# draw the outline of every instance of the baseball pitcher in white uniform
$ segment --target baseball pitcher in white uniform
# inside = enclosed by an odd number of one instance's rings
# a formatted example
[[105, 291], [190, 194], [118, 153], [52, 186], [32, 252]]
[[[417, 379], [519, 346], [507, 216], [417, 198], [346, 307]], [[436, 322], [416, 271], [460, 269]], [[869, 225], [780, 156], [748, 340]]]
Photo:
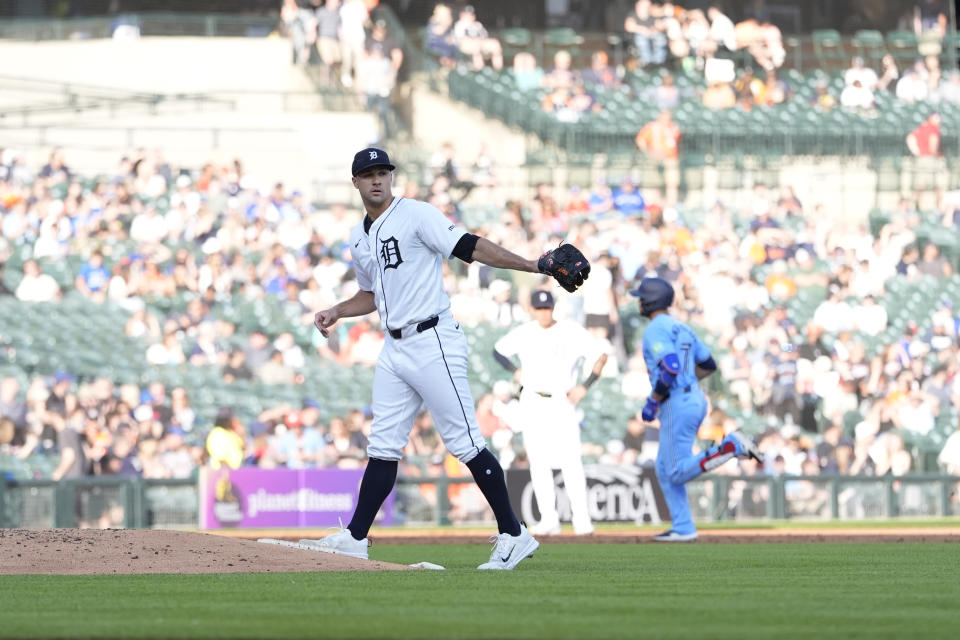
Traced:
[[455, 257], [467, 262], [476, 261], [498, 268], [546, 273], [574, 291], [589, 273], [589, 263], [569, 244], [564, 255], [557, 249], [530, 261], [453, 223], [431, 204], [392, 195], [394, 166], [383, 149], [368, 148], [356, 153], [352, 166], [352, 184], [358, 190], [367, 215], [351, 232], [350, 244], [359, 290], [354, 296], [315, 314], [315, 325], [325, 337], [338, 320], [378, 311], [386, 339], [377, 363], [373, 386], [373, 419], [367, 452], [369, 459], [361, 484], [353, 517], [348, 526], [320, 540], [302, 541], [323, 551], [367, 559], [368, 533], [382, 504], [394, 486], [399, 462], [421, 402], [426, 405], [447, 448], [468, 467], [496, 517], [499, 531], [489, 560], [478, 569], [511, 570], [537, 550], [539, 544], [518, 520], [510, 504], [502, 466], [486, 448], [476, 421], [474, 402], [468, 384], [468, 349], [463, 331], [450, 314], [450, 302], [442, 283], [442, 261]]
[[[581, 455], [580, 427], [576, 407], [599, 376], [607, 360], [602, 344], [583, 327], [573, 321], [553, 319], [554, 299], [549, 291], [538, 290], [533, 293], [531, 302], [536, 319], [516, 327], [498, 340], [494, 347], [494, 359], [518, 376], [521, 387], [518, 412], [523, 439], [529, 460], [531, 480], [541, 515], [540, 522], [530, 527], [531, 532], [540, 535], [553, 535], [561, 532], [553, 474], [553, 468], [561, 470], [572, 514], [572, 521], [575, 535], [590, 535], [594, 530], [588, 510], [586, 480]], [[581, 385], [578, 378], [584, 362], [593, 364], [591, 372]], [[514, 355], [520, 360], [519, 369], [511, 359]]]

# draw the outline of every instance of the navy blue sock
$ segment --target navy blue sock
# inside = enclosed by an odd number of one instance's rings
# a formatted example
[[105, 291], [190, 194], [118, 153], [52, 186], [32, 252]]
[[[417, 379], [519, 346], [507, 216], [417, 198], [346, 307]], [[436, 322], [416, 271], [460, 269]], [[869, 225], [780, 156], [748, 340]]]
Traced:
[[397, 477], [398, 461], [370, 458], [364, 473], [359, 490], [357, 505], [352, 518], [347, 528], [354, 539], [359, 540], [366, 538], [380, 508], [394, 486]]
[[494, 455], [488, 449], [482, 449], [479, 454], [466, 464], [473, 476], [477, 484], [493, 511], [497, 521], [499, 532], [516, 536], [520, 534], [520, 524], [514, 513], [510, 503], [503, 469]]

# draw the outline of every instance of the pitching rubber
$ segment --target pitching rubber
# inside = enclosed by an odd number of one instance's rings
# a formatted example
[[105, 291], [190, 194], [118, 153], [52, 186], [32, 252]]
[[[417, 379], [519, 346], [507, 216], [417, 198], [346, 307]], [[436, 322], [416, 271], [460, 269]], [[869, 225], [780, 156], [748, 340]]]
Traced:
[[271, 544], [304, 550], [313, 551], [320, 551], [315, 546], [311, 546], [300, 543], [277, 539], [267, 538], [261, 538], [256, 541], [260, 543]]
[[[261, 538], [256, 541], [262, 543], [288, 547], [292, 548], [323, 553], [318, 547], [302, 544], [302, 543], [270, 538]], [[444, 566], [424, 561], [408, 565], [411, 567], [429, 570], [445, 570]]]

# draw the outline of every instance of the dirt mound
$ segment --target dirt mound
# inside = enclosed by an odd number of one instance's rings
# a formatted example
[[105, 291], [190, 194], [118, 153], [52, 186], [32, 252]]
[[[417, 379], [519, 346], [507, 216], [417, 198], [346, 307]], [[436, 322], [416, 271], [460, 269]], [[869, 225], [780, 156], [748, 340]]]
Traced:
[[406, 566], [383, 562], [360, 560], [348, 557], [260, 543], [253, 541], [200, 533], [160, 530], [0, 529], [0, 575], [22, 574], [119, 574], [162, 573], [186, 574], [205, 573], [407, 570]]

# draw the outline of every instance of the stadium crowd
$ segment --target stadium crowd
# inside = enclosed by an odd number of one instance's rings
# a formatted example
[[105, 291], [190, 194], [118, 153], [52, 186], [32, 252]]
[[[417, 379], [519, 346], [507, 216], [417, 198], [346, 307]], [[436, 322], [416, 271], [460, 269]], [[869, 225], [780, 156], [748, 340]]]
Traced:
[[[542, 184], [528, 202], [504, 202], [501, 218], [477, 224], [476, 230], [526, 255], [564, 239], [581, 246], [598, 267], [580, 294], [568, 297], [560, 312], [584, 322], [613, 355], [606, 374], [618, 381], [625, 401], [639, 407], [649, 388], [642, 360], [635, 352], [624, 317], [633, 309], [624, 291], [643, 276], [656, 274], [675, 283], [677, 316], [705, 330], [718, 355], [723, 385], [700, 437], [715, 441], [750, 413], [764, 419], [760, 445], [767, 458], [760, 469], [742, 461], [739, 471], [773, 474], [904, 474], [916, 465], [904, 441], [930, 433], [939, 415], [956, 415], [960, 402], [960, 322], [952, 300], [945, 296], [929, 318], [914, 318], [901, 339], [881, 345], [889, 319], [881, 301], [890, 283], [946, 282], [957, 266], [940, 256], [935, 244], [916, 244], [918, 213], [908, 198], [874, 238], [866, 227], [836, 225], [784, 185], [779, 190], [757, 185], [742, 211], [719, 202], [698, 220], [662, 203], [662, 193], [644, 193], [627, 179], [613, 187], [602, 182], [561, 194]], [[4, 150], [0, 187], [4, 273], [2, 294], [29, 303], [52, 302], [68, 295], [115, 303], [128, 311], [130, 319], [119, 330], [142, 342], [145, 362], [162, 367], [219, 367], [225, 380], [258, 379], [266, 384], [298, 385], [307, 358], [325, 358], [344, 364], [372, 365], [383, 339], [375, 316], [342, 326], [329, 343], [317, 341], [311, 354], [288, 333], [240, 335], [217, 307], [233, 295], [252, 299], [275, 296], [310, 325], [313, 311], [356, 290], [343, 242], [359, 214], [341, 205], [317, 207], [282, 184], [258, 189], [238, 163], [190, 172], [171, 168], [159, 152], [140, 151], [122, 159], [111, 176], [82, 177], [58, 148], [44, 166], [31, 168], [16, 152]], [[275, 406], [246, 424], [224, 406], [213, 424], [198, 424], [190, 403], [191, 390], [154, 381], [140, 386], [101, 378], [77, 380], [71, 371], [49, 377], [34, 375], [24, 389], [16, 376], [6, 375], [0, 384], [0, 447], [15, 457], [61, 454], [53, 478], [92, 473], [188, 477], [198, 465], [325, 466], [353, 467], [362, 463], [370, 415], [361, 408], [322, 423], [317, 401]], [[530, 291], [544, 284], [539, 276], [509, 281], [475, 264], [461, 271], [446, 269], [455, 317], [465, 326], [505, 327], [526, 318]], [[400, 174], [401, 193], [433, 202], [456, 222], [463, 216], [453, 184], [496, 185], [497, 164], [482, 154], [470, 168], [459, 169], [452, 144], [435, 152], [423, 176]], [[478, 415], [494, 449], [514, 466], [525, 463], [511, 424], [511, 389], [496, 385], [478, 399]], [[649, 464], [655, 453], [656, 427], [633, 417], [618, 440], [585, 443], [587, 457], [608, 463]], [[415, 473], [444, 474], [443, 448], [426, 415], [419, 417], [407, 452], [429, 464]], [[788, 309], [792, 299], [811, 289], [823, 292], [808, 323], [798, 324]], [[84, 259], [65, 287], [43, 272], [43, 264], [79, 255]], [[185, 294], [193, 297], [183, 313], [162, 318], [145, 301]], [[939, 463], [948, 471], [960, 470], [956, 433], [943, 448]], [[942, 225], [956, 229], [960, 204], [944, 199]], [[29, 256], [14, 274], [6, 266], [14, 252]]]
[[[529, 199], [504, 201], [499, 197], [497, 161], [485, 149], [466, 163], [452, 142], [433, 151], [423, 173], [400, 170], [397, 193], [426, 200], [450, 217], [522, 255], [536, 255], [563, 240], [581, 246], [596, 267], [581, 293], [560, 297], [559, 313], [583, 322], [612, 355], [604, 374], [637, 411], [650, 389], [642, 358], [636, 352], [635, 307], [625, 292], [644, 275], [664, 276], [677, 289], [676, 315], [706, 332], [721, 367], [701, 439], [709, 442], [749, 420], [765, 456], [763, 464], [730, 462], [723, 472], [774, 475], [903, 475], [918, 467], [911, 445], [948, 419], [955, 428], [937, 457], [942, 470], [960, 474], [960, 298], [946, 291], [926, 317], [912, 317], [901, 336], [890, 338], [889, 291], [925, 283], [936, 290], [955, 280], [956, 256], [941, 256], [939, 246], [916, 233], [922, 214], [908, 197], [875, 235], [865, 224], [840, 224], [823, 213], [815, 195], [800, 199], [790, 185], [757, 185], [743, 197], [696, 212], [678, 205], [678, 194], [645, 189], [625, 175], [561, 191], [541, 183]], [[313, 312], [357, 291], [346, 240], [360, 213], [341, 203], [313, 203], [288, 184], [263, 185], [238, 160], [227, 166], [173, 167], [159, 150], [138, 150], [122, 158], [108, 175], [92, 176], [69, 163], [69, 153], [56, 148], [42, 166], [32, 166], [15, 149], [0, 150], [0, 294], [28, 304], [56, 303], [71, 297], [120, 306], [128, 318], [119, 330], [142, 345], [143, 363], [179, 371], [195, 366], [219, 370], [224, 380], [298, 387], [309, 359], [371, 367], [384, 340], [376, 316], [342, 324], [330, 339], [305, 343], [288, 330], [242, 332], [221, 310], [231, 300], [276, 300], [301, 326], [310, 327]], [[199, 466], [354, 467], [363, 464], [371, 414], [364, 407], [321, 421], [321, 398], [277, 404], [247, 421], [225, 406], [209, 424], [191, 408], [193, 389], [152, 380], [138, 385], [62, 370], [50, 376], [6, 374], [0, 380], [0, 453], [22, 459], [48, 455], [53, 479], [91, 474], [189, 478]], [[753, 78], [745, 68], [731, 86], [734, 104], [766, 104], [791, 94], [774, 76], [782, 56], [770, 21], [757, 17], [749, 32], [713, 9], [703, 14], [639, 0], [622, 28], [633, 35], [638, 68], [674, 62], [703, 70], [726, 49], [746, 47], [767, 80]], [[361, 0], [313, 2], [309, 11], [285, 0], [282, 13], [299, 63], [317, 55], [332, 81], [367, 92], [369, 107], [382, 113], [404, 59], [396, 40]], [[542, 277], [519, 273], [509, 280], [480, 265], [444, 267], [454, 315], [464, 326], [502, 329], [528, 318], [530, 292], [546, 284]], [[575, 70], [571, 54], [560, 50], [546, 73], [530, 53], [521, 52], [511, 60], [518, 85], [549, 90], [543, 108], [603, 109], [588, 88], [621, 81], [603, 51], [593, 54], [589, 68]], [[446, 65], [503, 66], [502, 46], [485, 31], [472, 6], [454, 13], [441, 2], [427, 25], [426, 46]], [[879, 75], [855, 59], [844, 77], [848, 89], [895, 92], [900, 99], [958, 100], [958, 78], [942, 79], [929, 58], [901, 75], [887, 63]], [[510, 385], [502, 380], [477, 398], [482, 431], [506, 466], [524, 466]], [[619, 426], [623, 436], [583, 444], [587, 459], [614, 464], [651, 465], [657, 448], [657, 425], [643, 423], [638, 413]], [[667, 73], [651, 98], [664, 111], [636, 137], [639, 149], [662, 160], [676, 159], [679, 133], [669, 116], [680, 94]], [[460, 475], [425, 414], [418, 417], [409, 443], [407, 475]], [[960, 232], [960, 197], [941, 193], [936, 225]], [[159, 313], [153, 301], [191, 298], [182, 311]], [[80, 264], [65, 280], [43, 272], [77, 258]], [[474, 220], [469, 211], [478, 205], [499, 212], [493, 219]], [[373, 60], [381, 73], [375, 82], [360, 68]], [[837, 101], [823, 90], [815, 104], [830, 109]], [[916, 147], [930, 150], [929, 134]], [[908, 75], [914, 86], [899, 90]]]
[[[520, 90], [545, 90], [541, 107], [562, 120], [575, 120], [584, 112], [602, 110], [602, 92], [612, 89], [632, 89], [624, 74], [665, 67], [675, 73], [695, 72], [704, 80], [703, 86], [678, 88], [673, 73], [667, 73], [655, 86], [643, 89], [640, 96], [666, 109], [675, 108], [681, 98], [697, 97], [710, 109], [740, 108], [744, 110], [781, 104], [797, 98], [797, 88], [778, 74], [786, 59], [782, 33], [771, 20], [769, 10], [761, 2], [737, 24], [717, 6], [685, 9], [679, 3], [639, 0], [631, 6], [622, 1], [606, 5], [605, 29], [624, 43], [625, 50], [617, 50], [617, 64], [611, 64], [609, 50], [593, 51], [588, 69], [577, 70], [570, 50], [561, 49], [554, 52], [550, 69], [529, 50], [514, 53], [511, 68]], [[281, 12], [284, 29], [293, 43], [295, 60], [300, 63], [312, 62], [320, 66], [328, 82], [357, 90], [371, 105], [386, 108], [405, 57], [398, 23], [390, 28], [376, 4], [357, 0], [314, 0], [302, 7], [294, 0], [284, 0]], [[954, 71], [943, 72], [937, 53], [917, 53], [916, 60], [898, 62], [891, 53], [869, 62], [857, 54], [843, 73], [843, 87], [833, 87], [826, 76], [817, 85], [816, 95], [803, 99], [822, 111], [837, 107], [869, 113], [876, 107], [876, 92], [889, 92], [902, 102], [960, 103], [960, 76]], [[445, 69], [462, 65], [475, 71], [488, 66], [499, 72], [504, 66], [504, 45], [485, 28], [472, 4], [437, 3], [424, 30], [422, 48]], [[926, 39], [942, 40], [946, 32], [944, 12], [925, 4], [920, 15], [904, 15], [899, 26]]]

